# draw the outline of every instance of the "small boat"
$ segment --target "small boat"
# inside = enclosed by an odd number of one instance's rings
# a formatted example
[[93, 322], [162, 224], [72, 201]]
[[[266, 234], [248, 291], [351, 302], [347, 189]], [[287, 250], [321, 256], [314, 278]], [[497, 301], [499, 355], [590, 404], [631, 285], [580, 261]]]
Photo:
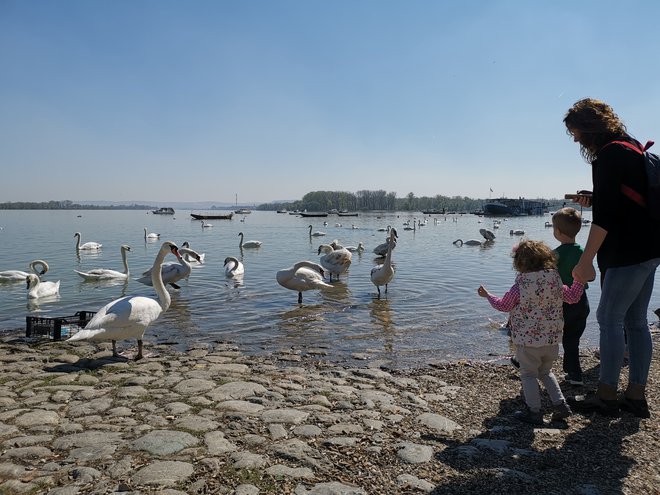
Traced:
[[251, 212], [252, 211], [246, 208], [241, 208], [236, 210], [235, 209], [234, 213], [239, 214], [250, 214]]
[[220, 219], [231, 220], [234, 214], [233, 212], [229, 212], [228, 214], [194, 214], [192, 213], [190, 214], [193, 219], [199, 220], [216, 219]]
[[325, 212], [299, 212], [299, 214], [303, 217], [327, 217], [329, 213]]
[[337, 214], [338, 216], [343, 217], [357, 217], [358, 215], [358, 213], [357, 212], [339, 211]]
[[173, 208], [169, 207], [162, 207], [160, 208], [152, 211], [153, 214], [162, 214], [171, 215], [175, 214], [175, 210]]
[[287, 209], [280, 209], [282, 210], [277, 210], [277, 213], [285, 213], [283, 214], [289, 213]]

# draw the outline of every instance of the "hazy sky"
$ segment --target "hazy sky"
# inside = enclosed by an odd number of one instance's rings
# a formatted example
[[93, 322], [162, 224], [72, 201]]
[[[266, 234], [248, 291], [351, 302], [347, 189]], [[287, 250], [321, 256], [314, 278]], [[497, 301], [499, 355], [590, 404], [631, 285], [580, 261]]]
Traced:
[[562, 120], [567, 109], [580, 97], [597, 97], [610, 103], [639, 140], [660, 139], [660, 1], [541, 0], [297, 0], [173, 1], [159, 0], [0, 0], [0, 201], [90, 200], [207, 201], [255, 203], [298, 198], [313, 190], [357, 191], [364, 189], [423, 195], [559, 197], [591, 185], [590, 167], [582, 161], [577, 145], [566, 135]]

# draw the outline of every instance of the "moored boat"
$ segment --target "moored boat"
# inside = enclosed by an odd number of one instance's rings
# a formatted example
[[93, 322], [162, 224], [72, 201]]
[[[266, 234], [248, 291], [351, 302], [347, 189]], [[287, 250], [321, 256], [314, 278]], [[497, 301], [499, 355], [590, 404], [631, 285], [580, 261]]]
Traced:
[[522, 198], [501, 198], [484, 203], [483, 212], [485, 216], [516, 216], [539, 215], [547, 213], [548, 209], [548, 204], [542, 201], [528, 200]]
[[327, 217], [329, 213], [325, 212], [299, 212], [299, 214], [303, 217]]
[[222, 219], [231, 220], [234, 214], [233, 212], [229, 212], [228, 214], [194, 214], [192, 213], [190, 214], [193, 219], [201, 220], [214, 219]]
[[173, 208], [169, 207], [162, 207], [152, 211], [153, 214], [164, 214], [171, 215], [175, 214], [175, 210]]
[[246, 208], [242, 208], [235, 210], [234, 213], [239, 214], [250, 214], [251, 212], [251, 210]]

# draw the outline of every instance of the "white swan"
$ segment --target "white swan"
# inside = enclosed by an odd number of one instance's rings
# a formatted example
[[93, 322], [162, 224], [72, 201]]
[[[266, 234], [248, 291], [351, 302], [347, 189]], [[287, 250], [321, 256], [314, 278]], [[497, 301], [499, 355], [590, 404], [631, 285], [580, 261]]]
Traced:
[[[185, 259], [185, 255], [188, 254], [199, 261], [199, 255], [194, 250], [187, 248], [177, 249], [178, 263], [176, 262], [165, 263], [161, 264], [161, 276], [163, 283], [171, 286], [176, 289], [180, 289], [180, 286], [176, 282], [188, 277], [192, 271], [191, 266]], [[146, 285], [152, 285], [153, 282], [152, 269], [143, 272], [143, 276], [137, 280], [137, 281]]]
[[232, 278], [244, 275], [244, 267], [243, 263], [233, 256], [225, 257], [224, 263], [225, 277]]
[[72, 336], [68, 341], [87, 340], [112, 340], [113, 356], [117, 357], [116, 346], [116, 341], [136, 337], [138, 345], [138, 352], [135, 359], [142, 359], [143, 336], [147, 327], [169, 308], [171, 300], [163, 282], [160, 269], [166, 255], [170, 252], [179, 257], [177, 246], [171, 242], [167, 241], [162, 244], [150, 273], [152, 277], [152, 284], [158, 294], [158, 299], [141, 296], [128, 296], [117, 299], [102, 307], [82, 330]]
[[487, 240], [485, 241], [492, 241], [496, 238], [495, 234], [491, 231], [487, 229], [483, 228], [482, 228], [480, 229], [479, 230], [480, 234]]
[[239, 243], [239, 247], [240, 249], [247, 248], [258, 248], [263, 244], [261, 243], [263, 242], [254, 240], [244, 241], [244, 236], [243, 232], [239, 232], [238, 236], [241, 238]]
[[321, 231], [317, 231], [312, 233], [313, 226], [311, 225], [309, 225], [309, 233], [310, 237], [316, 237], [325, 236], [326, 234], [326, 233]]
[[452, 243], [458, 246], [462, 246], [464, 244], [470, 246], [481, 246], [482, 242], [476, 239], [471, 239], [464, 241], [461, 239], [457, 239]]
[[81, 245], [81, 235], [78, 231], [73, 236], [77, 238], [76, 249], [78, 251], [82, 250], [89, 251], [94, 251], [98, 250], [102, 248], [102, 244], [95, 242], [87, 242]]
[[359, 242], [357, 246], [346, 246], [345, 248], [350, 251], [353, 252], [361, 253], [364, 252], [364, 246], [362, 242]]
[[[0, 283], [7, 282], [16, 282], [20, 281], [25, 282], [26, 279], [30, 272], [28, 272], [17, 270], [9, 270], [0, 272]], [[30, 271], [40, 277], [45, 274], [49, 270], [49, 266], [46, 261], [42, 260], [33, 260], [29, 266]], [[41, 270], [36, 270], [36, 265], [41, 265]]]
[[201, 227], [204, 228], [212, 228], [213, 226], [213, 224], [207, 223], [203, 220], [201, 220]]
[[145, 240], [153, 240], [161, 238], [159, 233], [147, 233], [147, 229], [148, 228], [144, 227], [144, 236]]
[[381, 295], [380, 286], [385, 286], [385, 293], [387, 293], [388, 284], [393, 278], [395, 271], [391, 263], [392, 251], [396, 245], [396, 236], [393, 228], [390, 234], [390, 240], [383, 264], [376, 266], [371, 269], [370, 276], [372, 283], [377, 287], [379, 299]]
[[373, 251], [377, 256], [382, 257], [386, 256], [390, 242], [390, 239], [394, 239], [395, 241], [394, 245], [392, 249], [394, 249], [396, 245], [396, 240], [398, 238], [398, 234], [395, 228], [389, 228], [390, 235], [386, 238], [386, 242], [379, 245], [374, 248]]
[[323, 281], [323, 276], [324, 272], [322, 267], [316, 263], [308, 261], [300, 261], [289, 268], [280, 270], [276, 274], [276, 280], [281, 286], [298, 292], [298, 303], [302, 303], [302, 292], [309, 290], [329, 288], [333, 286]]
[[[192, 264], [200, 264], [204, 263], [205, 259], [205, 253], [197, 253], [199, 257], [199, 260], [186, 251], [183, 255], [183, 256], [185, 260]], [[182, 248], [190, 248], [190, 245], [188, 241], [184, 241], [182, 244]]]
[[39, 278], [36, 274], [28, 274], [26, 278], [27, 287], [28, 293], [27, 297], [30, 299], [37, 299], [41, 297], [45, 297], [55, 295], [59, 293], [60, 281], [54, 282], [47, 281], [41, 282]]
[[123, 272], [109, 269], [93, 269], [85, 272], [74, 270], [77, 274], [87, 281], [94, 281], [116, 279], [127, 279], [130, 274], [127, 259], [127, 252], [131, 252], [131, 248], [127, 245], [122, 245], [120, 249], [124, 270]]
[[340, 274], [345, 273], [348, 269], [352, 260], [352, 253], [346, 249], [342, 247], [338, 249], [333, 249], [333, 246], [326, 244], [320, 244], [317, 254], [325, 253], [320, 259], [320, 265], [329, 272], [330, 279], [331, 283], [333, 274], [336, 275], [338, 281]]

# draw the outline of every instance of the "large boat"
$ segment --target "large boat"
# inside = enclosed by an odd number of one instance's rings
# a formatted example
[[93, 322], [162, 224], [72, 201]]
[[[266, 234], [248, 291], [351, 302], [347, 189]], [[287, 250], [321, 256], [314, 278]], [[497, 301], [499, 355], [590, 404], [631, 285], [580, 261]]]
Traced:
[[246, 208], [242, 208], [235, 210], [234, 213], [239, 214], [250, 214], [251, 212], [251, 210]]
[[175, 214], [175, 210], [173, 208], [169, 207], [162, 207], [152, 211], [153, 214], [164, 214], [171, 215]]
[[542, 215], [548, 211], [548, 204], [543, 201], [527, 200], [523, 198], [514, 199], [512, 198], [500, 198], [485, 203], [483, 207], [483, 212], [485, 216], [517, 216]]
[[193, 219], [201, 220], [212, 219], [220, 219], [231, 220], [234, 214], [233, 212], [229, 212], [228, 214], [194, 214], [192, 213], [190, 214]]

